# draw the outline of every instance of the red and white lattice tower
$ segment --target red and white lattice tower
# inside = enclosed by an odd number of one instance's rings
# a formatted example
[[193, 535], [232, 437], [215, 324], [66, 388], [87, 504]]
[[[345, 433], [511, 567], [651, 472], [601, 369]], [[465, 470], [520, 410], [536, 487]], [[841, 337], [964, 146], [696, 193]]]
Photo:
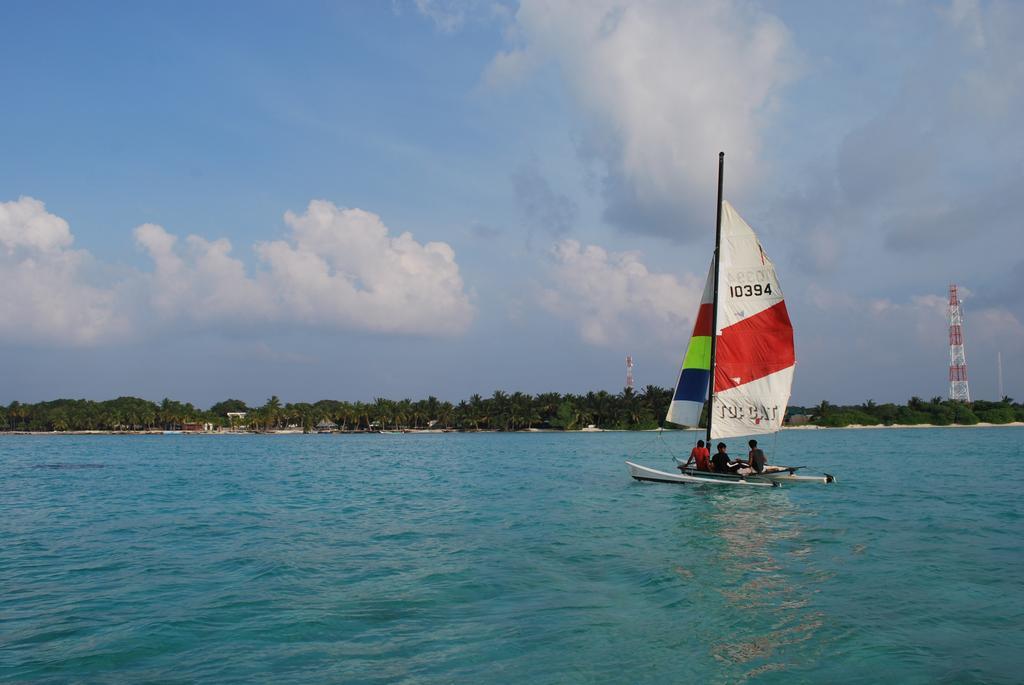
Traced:
[[627, 354], [626, 361], [626, 387], [631, 389], [634, 387], [633, 368], [633, 361], [631, 356]]
[[949, 394], [949, 399], [970, 402], [966, 358], [964, 349], [962, 328], [963, 324], [961, 305], [958, 296], [957, 285], [953, 284], [949, 288], [949, 305], [948, 309], [950, 357], [949, 378], [950, 383]]

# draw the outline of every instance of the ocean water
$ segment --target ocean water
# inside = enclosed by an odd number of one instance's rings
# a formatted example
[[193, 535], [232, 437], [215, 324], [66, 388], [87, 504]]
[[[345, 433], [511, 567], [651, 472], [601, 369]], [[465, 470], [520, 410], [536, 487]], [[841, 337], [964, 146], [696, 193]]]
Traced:
[[791, 431], [763, 442], [771, 459], [836, 474], [839, 483], [752, 490], [637, 483], [628, 477], [624, 459], [669, 469], [671, 455], [688, 453], [690, 435], [649, 433], [242, 436], [0, 436], [0, 681], [56, 683], [514, 683], [824, 683], [1009, 683], [1024, 680], [1024, 538], [1022, 520], [1024, 428], [955, 429]]

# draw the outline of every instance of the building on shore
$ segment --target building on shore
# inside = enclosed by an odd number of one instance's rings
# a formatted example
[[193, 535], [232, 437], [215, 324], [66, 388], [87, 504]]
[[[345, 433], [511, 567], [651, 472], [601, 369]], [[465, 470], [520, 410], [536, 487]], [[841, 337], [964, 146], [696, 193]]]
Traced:
[[316, 424], [315, 428], [318, 433], [325, 433], [332, 432], [338, 429], [338, 425], [332, 421], [327, 419], [323, 419], [317, 424]]
[[243, 430], [248, 428], [246, 420], [247, 412], [227, 412], [226, 416], [227, 416], [229, 423], [229, 430], [233, 431], [236, 430]]

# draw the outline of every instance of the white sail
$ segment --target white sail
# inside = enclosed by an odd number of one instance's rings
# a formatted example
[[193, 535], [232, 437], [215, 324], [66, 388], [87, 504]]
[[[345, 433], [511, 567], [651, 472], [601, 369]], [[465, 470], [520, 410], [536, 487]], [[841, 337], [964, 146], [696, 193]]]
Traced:
[[[695, 427], [709, 393], [708, 435], [713, 440], [776, 432], [782, 425], [789, 398], [795, 366], [793, 331], [775, 269], [753, 231], [731, 205], [721, 200], [725, 153], [719, 153], [719, 220], [717, 224], [716, 257], [712, 262], [666, 419], [670, 422]], [[835, 477], [795, 475], [800, 467], [766, 467], [762, 470], [728, 468], [719, 463], [711, 473], [689, 468], [677, 459], [682, 475], [652, 469], [627, 461], [631, 476], [636, 480], [670, 483], [752, 485], [804, 482], [833, 483]]]
[[755, 233], [728, 202], [723, 202], [722, 210], [717, 328], [711, 438], [715, 439], [775, 432], [781, 427], [790, 395], [795, 362], [792, 326], [774, 267], [761, 246]]

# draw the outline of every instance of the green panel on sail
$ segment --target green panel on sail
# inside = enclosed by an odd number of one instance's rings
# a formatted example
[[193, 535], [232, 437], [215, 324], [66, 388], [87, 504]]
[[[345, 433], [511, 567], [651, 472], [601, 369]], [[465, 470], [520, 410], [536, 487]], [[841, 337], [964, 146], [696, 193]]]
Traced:
[[666, 420], [680, 425], [697, 426], [708, 392], [708, 386], [710, 379], [714, 262], [709, 269], [703, 295], [698, 310], [692, 335], [688, 345], [667, 416]]

